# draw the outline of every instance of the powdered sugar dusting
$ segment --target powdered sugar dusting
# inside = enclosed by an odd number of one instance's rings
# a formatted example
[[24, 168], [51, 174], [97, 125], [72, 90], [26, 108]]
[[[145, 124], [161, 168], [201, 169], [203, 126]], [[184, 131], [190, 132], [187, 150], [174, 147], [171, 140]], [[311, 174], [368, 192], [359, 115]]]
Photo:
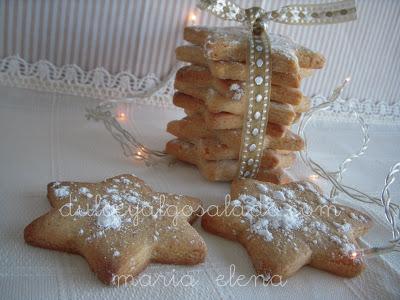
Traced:
[[[61, 198], [71, 195], [72, 200], [64, 205], [59, 211], [67, 214], [75, 221], [82, 220], [83, 217], [89, 220], [84, 222], [85, 226], [77, 229], [76, 236], [82, 236], [88, 244], [100, 239], [104, 242], [108, 243], [112, 250], [112, 255], [117, 257], [121, 254], [122, 247], [129, 247], [129, 239], [118, 242], [118, 248], [114, 243], [113, 239], [107, 239], [108, 236], [117, 232], [122, 235], [133, 236], [142, 232], [147, 236], [150, 233], [147, 227], [141, 224], [147, 224], [148, 220], [160, 221], [165, 217], [169, 217], [171, 213], [167, 211], [170, 199], [168, 195], [164, 194], [153, 193], [139, 181], [126, 175], [107, 180], [97, 185], [84, 186], [78, 183], [72, 183], [68, 186], [59, 184], [54, 187], [54, 191], [57, 197]], [[171, 218], [171, 225], [166, 228], [154, 228], [155, 243], [160, 240], [164, 232], [178, 232], [179, 229]], [[177, 196], [172, 198], [176, 201], [181, 200], [182, 196]]]
[[233, 94], [232, 99], [236, 101], [240, 101], [243, 95], [244, 95], [244, 91], [242, 87], [238, 84], [237, 83], [233, 83], [232, 85], [231, 83], [229, 90], [234, 93]]
[[70, 187], [68, 186], [61, 186], [57, 188], [54, 191], [54, 192], [56, 196], [61, 198], [68, 197], [70, 194]]
[[364, 222], [368, 222], [367, 221], [364, 216], [360, 215], [356, 215], [356, 214], [352, 212], [351, 211], [350, 216], [353, 220]]
[[[288, 235], [291, 231], [299, 229], [303, 223], [303, 219], [297, 209], [285, 203], [281, 205], [279, 205], [270, 197], [264, 194], [260, 194], [259, 200], [253, 196], [241, 194], [238, 199], [231, 202], [231, 205], [236, 206], [242, 206], [244, 210], [243, 213], [244, 218], [250, 223], [250, 228], [251, 232], [258, 234], [268, 241], [272, 241], [273, 239], [272, 229], [276, 230], [280, 230]], [[262, 185], [260, 185], [261, 189]]]
[[267, 185], [258, 183], [257, 182], [256, 186], [258, 190], [262, 193], [268, 193], [269, 191], [269, 189]]
[[285, 201], [286, 198], [285, 197], [284, 193], [281, 191], [274, 191], [272, 196], [275, 200], [284, 201]]
[[347, 223], [342, 224], [334, 223], [334, 224], [337, 228], [340, 231], [347, 234], [348, 233], [351, 231], [351, 224]]
[[79, 189], [79, 193], [84, 194], [86, 194], [90, 192], [90, 190], [86, 187], [82, 187]]
[[[241, 27], [203, 27], [199, 27], [199, 30], [204, 30], [210, 33], [204, 45], [206, 56], [212, 59], [214, 55], [214, 45], [218, 43], [222, 46], [229, 47], [236, 49], [245, 49], [246, 47], [248, 31]], [[293, 41], [290, 37], [270, 32], [269, 37], [271, 45], [271, 49], [272, 55], [277, 55], [285, 57], [288, 61], [292, 61], [298, 64], [297, 52], [300, 48], [303, 49], [299, 44]]]
[[107, 202], [103, 202], [102, 204], [103, 206], [100, 213], [97, 217], [97, 224], [100, 228], [104, 229], [108, 229], [110, 228], [116, 230], [120, 228], [122, 220], [115, 206], [111, 205]]
[[[348, 254], [355, 250], [355, 246], [349, 239], [353, 228], [349, 221], [353, 219], [362, 219], [354, 214], [347, 217], [343, 215], [340, 222], [336, 221], [335, 217], [329, 218], [324, 214], [318, 208], [324, 207], [326, 199], [312, 183], [294, 183], [282, 186], [277, 186], [270, 184], [257, 182], [254, 187], [258, 193], [257, 197], [251, 194], [240, 194], [238, 198], [230, 201], [230, 205], [235, 208], [241, 208], [243, 213], [241, 223], [245, 222], [249, 224], [249, 231], [264, 238], [266, 241], [280, 244], [283, 243], [291, 243], [294, 250], [298, 249], [296, 242], [296, 237], [299, 236], [311, 247], [325, 248], [329, 247], [329, 241], [335, 245], [340, 247], [342, 253]], [[285, 240], [274, 241], [277, 233], [285, 235]], [[338, 210], [342, 211], [344, 209], [339, 207]]]

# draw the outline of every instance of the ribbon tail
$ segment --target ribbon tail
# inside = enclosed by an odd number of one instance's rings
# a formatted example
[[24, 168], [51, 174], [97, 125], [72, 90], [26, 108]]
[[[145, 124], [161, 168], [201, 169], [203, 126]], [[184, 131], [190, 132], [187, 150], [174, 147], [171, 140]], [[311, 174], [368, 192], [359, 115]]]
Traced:
[[239, 6], [232, 1], [226, 0], [200, 0], [197, 5], [199, 9], [205, 10], [220, 18], [227, 20], [233, 21], [244, 22], [245, 20], [245, 11]]
[[346, 0], [342, 1], [320, 4], [298, 4], [285, 6], [277, 10], [270, 12], [269, 15], [270, 20], [279, 23], [291, 25], [313, 25], [336, 24], [356, 20], [357, 18], [356, 4], [355, 0]]

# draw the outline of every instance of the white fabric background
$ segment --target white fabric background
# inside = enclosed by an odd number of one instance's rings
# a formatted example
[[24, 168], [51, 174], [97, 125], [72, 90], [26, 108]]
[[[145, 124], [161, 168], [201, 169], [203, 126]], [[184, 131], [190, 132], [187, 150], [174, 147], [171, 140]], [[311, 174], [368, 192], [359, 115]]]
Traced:
[[[366, 271], [359, 277], [352, 279], [344, 279], [306, 267], [288, 281], [285, 288], [256, 286], [238, 287], [221, 287], [216, 284], [216, 277], [221, 274], [229, 277], [229, 266], [236, 263], [236, 275], [242, 274], [248, 277], [254, 272], [249, 259], [241, 245], [205, 233], [197, 222], [195, 226], [206, 241], [209, 251], [205, 264], [192, 267], [153, 265], [145, 270], [146, 274], [163, 274], [167, 276], [174, 268], [177, 275], [192, 274], [199, 283], [193, 288], [165, 286], [108, 288], [103, 285], [95, 278], [82, 258], [73, 255], [31, 247], [23, 242], [23, 228], [50, 208], [46, 198], [46, 184], [53, 180], [77, 180], [94, 181], [125, 172], [133, 172], [144, 179], [157, 190], [188, 194], [201, 198], [205, 205], [222, 203], [224, 196], [229, 190], [229, 184], [206, 182], [193, 167], [179, 163], [171, 168], [166, 167], [147, 168], [140, 164], [124, 157], [118, 145], [106, 131], [101, 123], [87, 122], [84, 117], [84, 107], [96, 104], [93, 100], [72, 96], [0, 86], [0, 299], [8, 299], [171, 299], [290, 299], [299, 297], [307, 299], [400, 299], [400, 256], [392, 254], [370, 259]], [[400, 143], [400, 126], [372, 125], [371, 130], [371, 144], [366, 156], [353, 164], [344, 179], [348, 184], [362, 188], [366, 193], [378, 194], [383, 184], [383, 179], [390, 166], [399, 159]], [[359, 130], [356, 124], [320, 121], [310, 127], [311, 147], [314, 158], [333, 167], [359, 145]], [[123, 125], [136, 132], [143, 142], [154, 148], [161, 149], [170, 137], [165, 131], [166, 122], [180, 117], [181, 113], [173, 110], [156, 107], [134, 105], [127, 111], [129, 118]], [[363, 206], [377, 221], [374, 227], [364, 242], [377, 245], [385, 238], [390, 238], [390, 232], [384, 220], [381, 209]], [[392, 199], [400, 199], [398, 184], [394, 184], [392, 191]], [[292, 172], [303, 176], [307, 174], [299, 164]]]
[[[182, 31], [190, 12], [196, 12], [199, 24], [216, 25], [230, 24], [195, 10], [195, 0], [40, 0], [0, 0], [0, 58], [17, 54], [31, 63], [45, 58], [58, 66], [75, 63], [87, 71], [103, 65], [111, 74], [126, 70], [135, 75], [141, 77], [153, 72], [159, 78], [165, 76], [175, 62], [174, 51], [176, 45], [182, 44]], [[352, 76], [353, 82], [345, 92], [345, 96], [361, 99], [391, 103], [400, 101], [400, 89], [398, 83], [400, 79], [400, 61], [398, 57], [400, 46], [400, 0], [358, 0], [358, 21], [346, 24], [308, 27], [300, 27], [272, 24], [270, 30], [290, 35], [303, 44], [320, 51], [326, 55], [328, 62], [326, 69], [318, 73], [314, 77], [305, 81], [304, 90], [306, 94], [326, 94], [348, 75]], [[242, 0], [236, 1], [246, 7], [256, 4], [271, 9], [291, 3], [317, 3], [328, 2], [333, 0], [278, 0], [251, 1]]]

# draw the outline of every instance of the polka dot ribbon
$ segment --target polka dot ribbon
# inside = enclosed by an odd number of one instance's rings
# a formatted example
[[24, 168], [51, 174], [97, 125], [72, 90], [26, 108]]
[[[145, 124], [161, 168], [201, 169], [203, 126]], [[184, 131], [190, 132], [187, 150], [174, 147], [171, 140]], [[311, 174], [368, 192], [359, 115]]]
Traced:
[[248, 104], [244, 118], [241, 149], [239, 159], [240, 164], [238, 177], [251, 178], [255, 177], [259, 171], [261, 159], [263, 154], [265, 133], [268, 120], [268, 115], [270, 100], [271, 78], [270, 56], [271, 50], [267, 26], [269, 21], [292, 25], [312, 25], [333, 24], [356, 20], [355, 0], [348, 0], [330, 3], [306, 5], [290, 5], [271, 11], [266, 11], [259, 7], [254, 7], [244, 10], [232, 1], [226, 0], [200, 0], [198, 7], [224, 19], [242, 23], [249, 28], [248, 49], [248, 64], [249, 68], [248, 79]]

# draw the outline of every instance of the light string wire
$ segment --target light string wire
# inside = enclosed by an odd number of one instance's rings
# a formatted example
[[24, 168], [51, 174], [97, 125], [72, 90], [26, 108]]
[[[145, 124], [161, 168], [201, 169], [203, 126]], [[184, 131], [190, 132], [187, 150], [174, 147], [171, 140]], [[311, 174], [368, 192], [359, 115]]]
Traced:
[[118, 141], [126, 157], [131, 157], [143, 161], [148, 166], [152, 166], [161, 162], [167, 162], [170, 164], [175, 161], [173, 158], [163, 151], [155, 150], [149, 148], [137, 140], [135, 136], [121, 126], [121, 125], [117, 119], [114, 111], [118, 104], [130, 104], [135, 102], [135, 100], [153, 97], [156, 93], [169, 84], [169, 82], [175, 77], [177, 70], [183, 65], [179, 62], [174, 65], [164, 80], [159, 83], [154, 87], [143, 92], [139, 92], [129, 98], [107, 100], [102, 102], [93, 108], [86, 108], [86, 115], [87, 120], [102, 121], [107, 131], [112, 135], [114, 139]]
[[350, 79], [346, 79], [342, 84], [335, 88], [331, 95], [326, 99], [328, 100], [313, 108], [302, 116], [297, 133], [304, 139], [304, 149], [300, 152], [300, 156], [303, 162], [317, 175], [327, 180], [333, 185], [330, 194], [331, 200], [335, 200], [340, 192], [346, 195], [352, 199], [358, 201], [365, 203], [374, 204], [383, 207], [386, 219], [390, 225], [392, 233], [392, 239], [386, 245], [357, 250], [353, 253], [353, 257], [378, 255], [393, 251], [400, 252], [400, 226], [398, 222], [400, 218], [400, 208], [398, 204], [392, 202], [389, 189], [390, 185], [395, 182], [395, 175], [400, 172], [400, 161], [391, 167], [385, 181], [384, 187], [380, 197], [371, 196], [345, 184], [341, 183], [343, 174], [347, 169], [350, 163], [366, 153], [370, 139], [368, 131], [368, 127], [361, 116], [353, 109], [352, 110], [356, 117], [360, 125], [362, 133], [362, 145], [358, 152], [349, 156], [339, 166], [338, 170], [334, 172], [330, 172], [326, 170], [309, 156], [307, 136], [305, 130], [311, 119], [315, 114], [328, 108], [336, 101], [345, 101], [339, 97]]

